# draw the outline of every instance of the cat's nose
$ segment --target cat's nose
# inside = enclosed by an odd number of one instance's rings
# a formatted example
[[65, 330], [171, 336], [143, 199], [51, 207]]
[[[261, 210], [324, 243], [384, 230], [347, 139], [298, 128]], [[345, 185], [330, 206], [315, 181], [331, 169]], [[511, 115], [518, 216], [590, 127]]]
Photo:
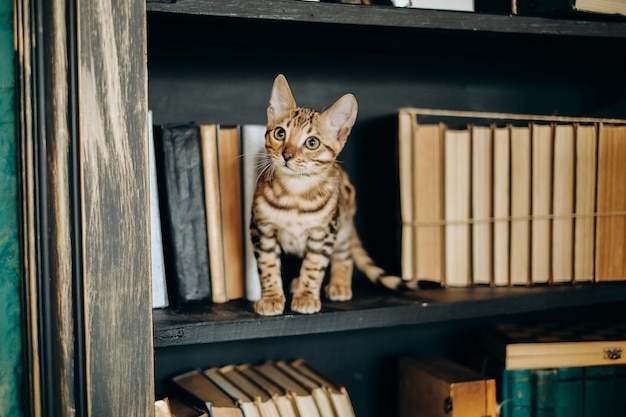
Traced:
[[287, 162], [292, 159], [293, 159], [294, 155], [293, 153], [287, 151], [283, 151], [282, 154], [283, 157], [286, 162]]

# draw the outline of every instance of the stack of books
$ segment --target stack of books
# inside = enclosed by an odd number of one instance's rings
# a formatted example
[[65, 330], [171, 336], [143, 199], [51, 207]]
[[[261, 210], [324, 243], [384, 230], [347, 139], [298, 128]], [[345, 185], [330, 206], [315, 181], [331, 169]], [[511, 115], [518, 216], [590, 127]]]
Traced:
[[554, 117], [404, 108], [399, 111], [398, 128], [402, 231], [402, 274], [405, 279], [433, 281], [445, 286], [462, 287], [478, 284], [497, 286], [610, 281], [626, 280], [626, 255], [623, 249], [626, 244], [626, 120]]
[[[172, 379], [174, 389], [171, 396], [166, 397], [168, 403], [194, 410], [194, 416], [208, 415], [212, 416], [249, 417], [356, 417], [346, 387], [331, 380], [302, 359], [290, 362], [282, 361], [268, 361], [259, 365], [243, 364], [212, 368], [204, 370], [195, 370], [178, 375]], [[166, 408], [162, 400], [156, 401], [161, 408]]]
[[[488, 358], [500, 369], [498, 381], [501, 417], [565, 416], [570, 417], [616, 417], [625, 415], [626, 406], [626, 322], [604, 323], [585, 321], [576, 324], [548, 323], [537, 325], [501, 325], [485, 330], [482, 337], [483, 346]], [[493, 369], [491, 364], [484, 368]]]
[[153, 268], [153, 308], [198, 301], [220, 303], [245, 298], [253, 302], [260, 297], [260, 285], [249, 234], [250, 210], [256, 182], [266, 156], [264, 145], [266, 127], [261, 125], [227, 126], [216, 124], [183, 123], [151, 126], [152, 168], [151, 195], [158, 196], [152, 204], [153, 265], [163, 265]]

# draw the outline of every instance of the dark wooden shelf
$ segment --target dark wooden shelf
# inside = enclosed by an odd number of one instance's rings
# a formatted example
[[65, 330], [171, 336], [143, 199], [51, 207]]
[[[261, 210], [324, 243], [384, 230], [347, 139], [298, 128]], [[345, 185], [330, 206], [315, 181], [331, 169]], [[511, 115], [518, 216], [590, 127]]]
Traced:
[[367, 291], [357, 293], [352, 301], [341, 303], [323, 302], [323, 310], [317, 315], [286, 314], [273, 317], [262, 317], [254, 314], [251, 303], [246, 301], [235, 301], [224, 304], [205, 304], [186, 307], [180, 310], [168, 309], [153, 310], [155, 347], [161, 347], [319, 333], [441, 322], [533, 312], [562, 308], [581, 307], [596, 304], [626, 301], [626, 283], [605, 283], [593, 285], [586, 284], [540, 287], [489, 288], [485, 287], [435, 289], [397, 295], [389, 295]]
[[207, 16], [318, 23], [414, 29], [458, 31], [465, 32], [488, 32], [529, 35], [622, 38], [626, 38], [626, 22], [620, 21], [578, 20], [515, 16], [478, 13], [400, 8], [388, 6], [363, 6], [344, 4], [311, 2], [290, 0], [178, 0], [174, 3], [148, 2], [147, 11]]

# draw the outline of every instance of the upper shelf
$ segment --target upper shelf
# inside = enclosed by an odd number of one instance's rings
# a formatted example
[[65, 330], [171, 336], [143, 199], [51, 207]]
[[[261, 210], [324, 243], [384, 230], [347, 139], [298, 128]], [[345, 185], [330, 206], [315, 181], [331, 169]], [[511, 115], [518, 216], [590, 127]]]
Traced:
[[366, 290], [355, 291], [355, 298], [348, 302], [324, 302], [321, 313], [310, 315], [293, 314], [288, 312], [283, 315], [271, 317], [258, 316], [253, 312], [251, 303], [246, 301], [235, 301], [224, 304], [205, 304], [185, 308], [179, 311], [171, 309], [158, 309], [153, 311], [154, 325], [154, 346], [161, 347], [262, 338], [343, 331], [481, 318], [532, 312], [539, 312], [550, 309], [590, 306], [596, 304], [626, 301], [626, 283], [604, 283], [600, 284], [582, 284], [545, 287], [450, 288], [419, 291], [413, 294], [391, 295], [385, 292], [374, 292]]
[[151, 2], [148, 0], [147, 11], [211, 16], [318, 23], [343, 24], [365, 26], [433, 30], [448, 30], [466, 32], [484, 32], [532, 35], [618, 38], [626, 38], [626, 21], [590, 21], [504, 15], [494, 15], [479, 13], [397, 8], [389, 6], [363, 6], [334, 3], [324, 3], [289, 0], [178, 0], [174, 3]]

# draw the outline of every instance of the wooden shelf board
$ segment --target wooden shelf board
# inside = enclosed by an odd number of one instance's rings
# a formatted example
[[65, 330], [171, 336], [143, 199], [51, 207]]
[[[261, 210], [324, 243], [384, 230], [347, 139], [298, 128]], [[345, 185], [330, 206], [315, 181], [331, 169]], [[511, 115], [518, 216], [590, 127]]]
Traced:
[[366, 6], [332, 3], [323, 3], [288, 0], [178, 0], [174, 3], [148, 2], [147, 11], [209, 16], [291, 21], [413, 29], [436, 30], [448, 30], [466, 32], [490, 32], [514, 34], [588, 37], [626, 38], [626, 23], [622, 21], [579, 20], [503, 15], [495, 15], [480, 13], [402, 8], [387, 6]]
[[626, 301], [626, 283], [605, 283], [592, 285], [586, 284], [538, 287], [489, 288], [485, 287], [435, 289], [397, 295], [376, 294], [366, 290], [362, 293], [357, 292], [354, 299], [348, 302], [323, 302], [323, 309], [319, 314], [306, 315], [288, 313], [272, 317], [260, 317], [253, 312], [252, 303], [240, 300], [222, 304], [204, 304], [186, 307], [180, 310], [160, 309], [153, 311], [155, 347], [161, 347], [307, 334], [440, 322], [533, 312], [557, 308], [564, 308], [622, 301]]

